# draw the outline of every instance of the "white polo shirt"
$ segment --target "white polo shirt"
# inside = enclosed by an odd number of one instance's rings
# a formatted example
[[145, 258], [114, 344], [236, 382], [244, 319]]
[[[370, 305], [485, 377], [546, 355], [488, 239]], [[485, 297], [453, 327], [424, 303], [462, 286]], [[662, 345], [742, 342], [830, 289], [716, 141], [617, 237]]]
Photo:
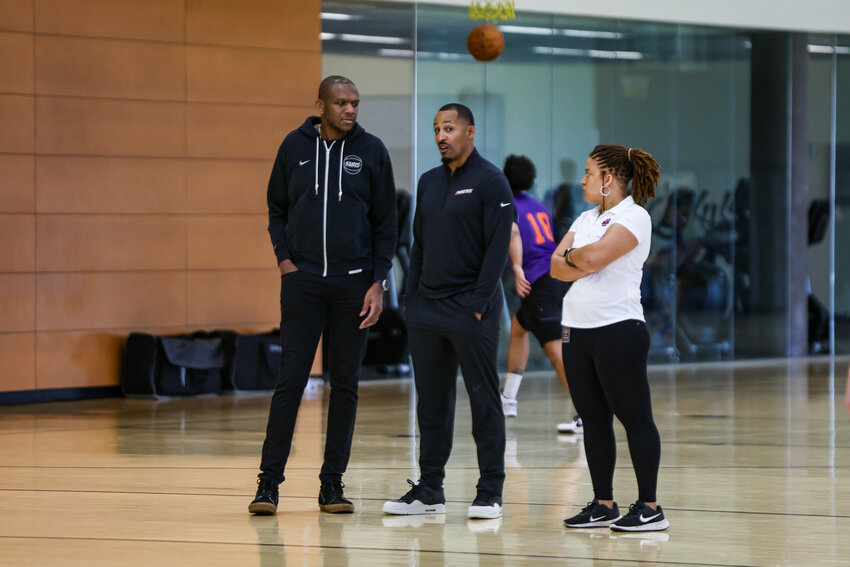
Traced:
[[575, 281], [563, 299], [562, 316], [562, 325], [566, 327], [583, 328], [595, 328], [631, 319], [645, 321], [640, 293], [643, 265], [649, 254], [651, 238], [651, 219], [647, 211], [635, 202], [631, 196], [627, 196], [622, 202], [600, 215], [600, 206], [585, 212], [578, 217], [569, 230], [575, 234], [573, 247], [578, 248], [600, 240], [610, 227], [616, 224], [622, 225], [636, 237], [639, 245], [598, 272], [583, 277]]

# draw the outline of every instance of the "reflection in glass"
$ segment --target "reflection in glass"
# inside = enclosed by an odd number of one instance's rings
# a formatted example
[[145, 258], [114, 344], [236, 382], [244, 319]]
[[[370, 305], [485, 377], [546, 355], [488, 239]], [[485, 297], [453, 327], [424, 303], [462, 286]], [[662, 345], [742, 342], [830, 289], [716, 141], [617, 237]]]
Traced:
[[832, 280], [834, 287], [834, 318], [835, 354], [850, 354], [850, 256], [847, 252], [847, 244], [850, 240], [850, 37], [838, 36], [836, 44], [836, 96], [836, 110], [834, 119], [836, 131], [834, 185], [834, 229], [833, 240], [834, 272]]
[[[476, 24], [462, 7], [364, 2], [323, 2], [323, 11], [348, 14], [348, 20], [323, 20], [325, 72], [363, 72], [361, 118], [371, 131], [389, 139], [398, 179], [412, 181], [439, 162], [430, 126], [438, 106], [455, 100], [470, 106], [476, 117], [478, 151], [497, 165], [510, 153], [526, 155], [537, 165], [538, 179], [530, 194], [548, 205], [558, 238], [586, 207], [578, 184], [586, 156], [596, 144], [606, 142], [642, 147], [654, 154], [663, 167], [656, 200], [647, 206], [654, 223], [653, 243], [642, 286], [643, 304], [652, 336], [651, 361], [694, 361], [777, 356], [810, 352], [850, 352], [850, 263], [839, 251], [850, 236], [850, 38], [519, 12], [516, 19], [501, 25], [507, 44], [501, 57], [487, 64], [475, 61], [466, 51], [466, 36]], [[542, 351], [533, 344], [529, 369], [548, 367]], [[788, 108], [801, 124], [807, 144], [794, 137]], [[368, 36], [393, 37], [396, 45], [367, 42]], [[811, 244], [791, 226], [811, 226]], [[358, 42], [344, 41], [342, 29], [359, 36]], [[806, 250], [804, 262], [788, 256], [795, 250]], [[807, 183], [792, 181], [792, 172], [802, 172]], [[379, 100], [371, 117], [366, 113], [370, 100]], [[802, 196], [801, 211], [788, 204]], [[830, 325], [834, 325], [835, 345], [830, 342]], [[507, 313], [503, 341], [507, 344]]]
[[832, 248], [829, 234], [832, 230], [833, 222], [830, 206], [833, 164], [831, 160], [834, 86], [833, 75], [835, 68], [834, 35], [809, 35], [808, 40], [808, 75], [807, 104], [809, 160], [808, 164], [807, 235], [808, 252], [807, 257], [808, 273], [807, 290], [808, 332], [809, 354], [829, 353], [830, 339], [830, 276], [832, 272], [831, 260]]

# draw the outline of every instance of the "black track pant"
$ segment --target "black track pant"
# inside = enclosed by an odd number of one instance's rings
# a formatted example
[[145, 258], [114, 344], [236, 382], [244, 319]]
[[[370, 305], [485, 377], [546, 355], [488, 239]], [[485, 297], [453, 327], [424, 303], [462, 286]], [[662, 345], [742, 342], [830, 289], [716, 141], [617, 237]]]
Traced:
[[501, 496], [504, 483], [505, 422], [499, 395], [499, 379], [496, 367], [499, 333], [499, 317], [502, 299], [500, 292], [481, 322], [475, 317], [468, 303], [468, 294], [432, 300], [413, 295], [409, 300], [406, 312], [417, 395], [417, 416], [420, 433], [419, 463], [422, 483], [435, 488], [442, 487], [447, 463], [452, 449], [456, 398], [457, 371], [460, 366], [470, 403], [472, 422], [472, 434], [476, 444], [480, 476], [477, 486], [479, 492]]
[[638, 498], [645, 502], [656, 502], [657, 479], [660, 460], [660, 437], [652, 416], [651, 399], [647, 376], [647, 360], [649, 345], [649, 336], [645, 323], [637, 320], [629, 320], [601, 327], [588, 329], [565, 329], [562, 347], [564, 366], [574, 405], [584, 424], [584, 444], [595, 496], [599, 500], [613, 500], [613, 480], [616, 458], [616, 443], [613, 425], [614, 415], [620, 420], [626, 430], [629, 448], [638, 484]]
[[365, 294], [372, 282], [371, 272], [349, 276], [323, 277], [299, 271], [281, 276], [281, 340], [282, 354], [280, 372], [272, 399], [262, 456], [260, 477], [283, 482], [285, 466], [290, 453], [298, 409], [308, 380], [318, 343], [327, 323], [328, 329], [326, 344], [329, 349], [328, 361], [331, 391], [329, 399], [324, 461], [320, 475], [321, 479], [339, 477], [345, 472], [349, 459], [357, 407], [359, 374], [366, 347], [368, 330], [358, 328], [363, 318], [359, 314], [362, 308]]

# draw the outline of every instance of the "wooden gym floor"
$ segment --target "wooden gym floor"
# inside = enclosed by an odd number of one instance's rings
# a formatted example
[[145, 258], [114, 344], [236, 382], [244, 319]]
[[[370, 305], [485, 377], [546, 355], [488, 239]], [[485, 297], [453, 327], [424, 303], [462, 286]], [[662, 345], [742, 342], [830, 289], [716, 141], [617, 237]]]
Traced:
[[[464, 515], [473, 496], [477, 473], [465, 392], [460, 388], [454, 450], [446, 478], [447, 510], [446, 516], [388, 517], [380, 513], [382, 503], [407, 491], [406, 478], [416, 479], [413, 403], [410, 381], [364, 383], [346, 490], [358, 509], [351, 515], [320, 514], [316, 503], [326, 397], [304, 400], [277, 517], [248, 516], [269, 402], [269, 394], [152, 401], [113, 399], [0, 408], [0, 565], [100, 566], [105, 565], [255, 566], [516, 565], [630, 566], [635, 565], [764, 566], [850, 565], [850, 421], [842, 404], [848, 360], [842, 358], [731, 364], [652, 367], [651, 374], [656, 419], [663, 441], [659, 499], [672, 526], [665, 533], [617, 534], [604, 530], [567, 530], [560, 523], [592, 498], [581, 441], [555, 433], [554, 424], [570, 416], [570, 405], [552, 373], [529, 374], [520, 391], [519, 418], [509, 420], [504, 518], [469, 522]], [[618, 425], [619, 456], [614, 493], [623, 509], [637, 496], [624, 435]]]

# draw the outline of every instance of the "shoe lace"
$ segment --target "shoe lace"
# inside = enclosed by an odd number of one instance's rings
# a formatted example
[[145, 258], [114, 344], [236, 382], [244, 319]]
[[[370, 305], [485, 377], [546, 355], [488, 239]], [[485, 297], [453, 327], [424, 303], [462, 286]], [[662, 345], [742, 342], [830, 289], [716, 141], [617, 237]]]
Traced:
[[403, 498], [409, 498], [413, 499], [415, 496], [418, 489], [418, 483], [411, 480], [410, 478], [405, 481], [411, 486], [411, 489], [405, 494]]
[[636, 503], [629, 505], [629, 510], [626, 516], [635, 516], [639, 515], [641, 510], [642, 506], [637, 503]]
[[593, 508], [597, 505], [597, 501], [591, 501], [587, 503], [587, 505], [581, 511], [581, 513], [590, 513]]
[[422, 488], [419, 482], [415, 482], [410, 479], [407, 479], [407, 483], [411, 486], [411, 489], [398, 500], [409, 503], [415, 500], [419, 499]]
[[473, 506], [490, 506], [496, 503], [495, 497], [491, 494], [487, 492], [478, 492], [474, 501], [473, 502]]
[[328, 484], [327, 488], [330, 493], [332, 497], [343, 497], [343, 490], [345, 486], [341, 479], [332, 479]]
[[258, 490], [264, 492], [271, 492], [277, 487], [277, 483], [271, 479], [263, 478], [258, 478], [257, 482], [258, 486]]

